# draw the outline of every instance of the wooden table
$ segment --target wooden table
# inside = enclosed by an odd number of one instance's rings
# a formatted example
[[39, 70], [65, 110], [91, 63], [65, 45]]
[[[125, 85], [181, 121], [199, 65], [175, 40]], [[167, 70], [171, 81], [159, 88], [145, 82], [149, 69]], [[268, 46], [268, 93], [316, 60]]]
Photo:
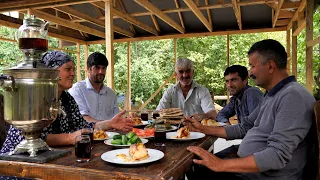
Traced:
[[[217, 138], [215, 137], [207, 136], [199, 140], [184, 142], [170, 141], [166, 143], [166, 148], [161, 150], [165, 153], [165, 157], [158, 161], [148, 164], [136, 166], [122, 166], [106, 162], [101, 159], [101, 154], [114, 148], [106, 145], [101, 142], [99, 143], [95, 143], [92, 152], [90, 161], [86, 163], [78, 163], [76, 160], [73, 147], [66, 147], [66, 149], [71, 149], [73, 153], [47, 163], [42, 164], [0, 160], [0, 174], [13, 176], [34, 178], [47, 179], [91, 179], [95, 180], [102, 179], [147, 179], [151, 180], [162, 179], [180, 179], [184, 178], [184, 174], [190, 170], [192, 165], [192, 159], [195, 158], [193, 154], [185, 149], [190, 145], [203, 147], [204, 149], [208, 149], [214, 143]], [[155, 148], [153, 141], [150, 141], [145, 145], [149, 148]]]

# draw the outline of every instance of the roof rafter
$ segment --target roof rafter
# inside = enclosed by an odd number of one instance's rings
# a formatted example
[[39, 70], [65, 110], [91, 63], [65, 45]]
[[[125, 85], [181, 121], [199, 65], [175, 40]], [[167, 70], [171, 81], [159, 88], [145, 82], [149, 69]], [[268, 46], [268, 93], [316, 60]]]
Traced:
[[[121, 7], [125, 14], [126, 13], [127, 15], [127, 11], [123, 4], [122, 0], [118, 0], [119, 3]], [[136, 32], [132, 24], [128, 22], [129, 26], [130, 26], [130, 30], [135, 34], [136, 34]]]
[[284, 2], [284, 0], [279, 0], [277, 9], [276, 10], [272, 20], [272, 27], [275, 27], [276, 23], [278, 19], [279, 14], [282, 6]]
[[147, 0], [133, 0], [137, 3], [148, 10], [153, 13], [165, 22], [177, 30], [181, 33], [185, 33], [185, 32], [184, 28], [183, 28], [168, 16], [155, 6]]
[[299, 13], [303, 11], [306, 5], [306, 0], [302, 0], [302, 2], [301, 2], [299, 7], [298, 8], [295, 12], [289, 23], [287, 27], [287, 30], [291, 29], [292, 25], [293, 22], [297, 20]]
[[237, 21], [238, 25], [240, 30], [242, 30], [242, 26], [241, 13], [240, 6], [239, 6], [237, 1], [236, 0], [232, 0], [232, 4], [234, 11]]
[[[183, 19], [181, 12], [178, 12], [178, 14], [180, 21], [182, 27], [185, 28], [184, 22]], [[176, 8], [179, 8], [179, 4], [178, 0], [174, 0]]]
[[152, 27], [149, 26], [139, 21], [133, 17], [127, 14], [123, 13], [120, 11], [116, 9], [113, 9], [113, 14], [118, 16], [124, 20], [133, 24], [155, 35], [158, 35], [159, 34], [157, 30]]
[[[212, 26], [212, 20], [211, 16], [210, 9], [207, 9], [208, 20], [210, 25]], [[208, 0], [205, 0], [205, 5], [208, 5]]]
[[160, 28], [158, 23], [154, 15], [152, 13], [151, 17], [155, 27], [158, 32], [160, 32]]
[[211, 25], [208, 21], [199, 9], [198, 9], [197, 5], [192, 1], [194, 0], [184, 0], [184, 1], [187, 5], [192, 11], [200, 20], [206, 27], [211, 33], [212, 31], [212, 23]]

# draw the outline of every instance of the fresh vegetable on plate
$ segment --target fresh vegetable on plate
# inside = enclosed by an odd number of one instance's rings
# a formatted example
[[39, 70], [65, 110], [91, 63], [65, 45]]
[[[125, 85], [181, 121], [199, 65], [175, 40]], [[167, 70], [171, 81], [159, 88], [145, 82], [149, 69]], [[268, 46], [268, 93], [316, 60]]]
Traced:
[[118, 145], [130, 145], [138, 143], [141, 143], [142, 142], [140, 138], [137, 136], [135, 132], [130, 132], [125, 135], [114, 135], [113, 137], [113, 141], [112, 139], [111, 144]]

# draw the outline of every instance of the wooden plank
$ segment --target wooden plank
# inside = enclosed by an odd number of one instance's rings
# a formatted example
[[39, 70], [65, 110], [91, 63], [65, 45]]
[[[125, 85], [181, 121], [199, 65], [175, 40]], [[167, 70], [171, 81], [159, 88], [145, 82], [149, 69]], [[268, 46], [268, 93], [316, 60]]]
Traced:
[[9, 42], [17, 43], [17, 40], [11, 39], [0, 37], [0, 41], [4, 41]]
[[[292, 62], [292, 75], [294, 75], [297, 79], [297, 36], [293, 36], [292, 34], [292, 54], [291, 58]], [[297, 28], [297, 22], [294, 22], [292, 26], [292, 32], [294, 32]]]
[[[174, 47], [174, 64], [176, 64], [177, 58], [177, 39], [175, 38], [173, 39]], [[175, 75], [175, 81], [177, 84], [178, 80], [177, 77]]]
[[89, 49], [87, 44], [84, 44], [84, 63], [85, 77], [86, 79], [88, 76], [87, 65], [87, 61], [89, 53]]
[[311, 40], [307, 41], [307, 47], [311, 47], [315, 46], [315, 45], [320, 43], [320, 35], [319, 37], [313, 40]]
[[129, 37], [133, 38], [135, 35], [130, 31], [124, 29], [117, 26], [113, 25], [113, 31], [126, 36]]
[[238, 6], [238, 4], [236, 0], [232, 0], [232, 4], [233, 8], [237, 21], [238, 25], [240, 30], [242, 30], [242, 26], [241, 13], [240, 6]]
[[[185, 29], [184, 21], [183, 20], [182, 13], [180, 12], [178, 12], [179, 20], [180, 18], [180, 23], [183, 29]], [[178, 0], [174, 0], [176, 8], [179, 8], [179, 4]]]
[[290, 11], [285, 10], [281, 10], [279, 14], [278, 19], [283, 19], [287, 18], [291, 19], [293, 17], [294, 13]]
[[292, 73], [290, 72], [291, 62], [291, 30], [287, 30], [286, 35], [286, 44], [287, 58], [288, 56], [287, 63], [287, 70], [288, 74]]
[[[306, 87], [312, 94], [313, 90], [313, 47], [310, 47], [306, 46]], [[306, 42], [313, 40], [313, 21], [314, 3], [316, 1], [312, 0], [308, 0], [308, 2], [306, 6]]]
[[[127, 11], [123, 4], [122, 0], [118, 0], [119, 3], [121, 7], [125, 14], [126, 13], [127, 15]], [[136, 34], [135, 30], [132, 24], [130, 23], [128, 23], [130, 27], [130, 31], [131, 30], [133, 34]]]
[[287, 1], [289, 2], [284, 2], [281, 9], [286, 10], [291, 9], [295, 9], [299, 7], [301, 3], [302, 2], [296, 1], [298, 2], [293, 2]]
[[160, 32], [160, 28], [156, 19], [154, 15], [152, 13], [151, 17], [155, 27], [158, 32]]
[[35, 9], [41, 9], [50, 8], [54, 7], [71, 5], [78, 4], [90, 3], [91, 2], [100, 1], [98, 0], [40, 0], [42, 1], [36, 0], [17, 0], [13, 1], [4, 1], [6, 2], [0, 1], [0, 13], [7, 12], [17, 11], [21, 11], [26, 10], [30, 8]]
[[130, 42], [128, 42], [127, 45], [127, 89], [126, 93], [125, 108], [127, 110], [131, 110], [131, 55], [130, 46]]
[[185, 3], [191, 10], [199, 19], [211, 33], [212, 31], [212, 23], [211, 25], [202, 13], [198, 8], [197, 5], [192, 1], [194, 0], [184, 0]]
[[276, 26], [287, 26], [290, 21], [290, 19], [279, 19], [276, 24]]
[[81, 72], [80, 59], [80, 45], [78, 42], [76, 45], [76, 48], [78, 52], [76, 54], [76, 59], [77, 65], [76, 63], [77, 70], [76, 68], [77, 78], [77, 82], [81, 81], [82, 80], [81, 76]]
[[164, 86], [174, 78], [175, 74], [175, 72], [159, 87], [154, 93], [155, 94], [152, 94], [150, 98], [143, 104], [139, 107], [139, 111], [143, 110], [150, 101], [157, 95]]
[[287, 28], [287, 30], [291, 29], [292, 25], [293, 22], [297, 20], [299, 13], [303, 11], [306, 5], [306, 0], [302, 0], [301, 4], [300, 5], [296, 11], [295, 11], [294, 15], [291, 19], [291, 20], [288, 25]]
[[105, 34], [106, 52], [106, 56], [108, 60], [109, 64], [109, 66], [107, 69], [107, 86], [113, 90], [115, 90], [114, 83], [114, 52], [113, 39], [114, 41], [113, 32], [113, 17], [112, 10], [113, 12], [112, 0], [104, 0], [105, 2]]
[[302, 22], [300, 22], [297, 29], [293, 32], [293, 36], [298, 36], [303, 29], [305, 29], [306, 25], [306, 20], [302, 20]]
[[279, 14], [282, 6], [284, 2], [284, 0], [279, 0], [277, 9], [276, 10], [274, 16], [272, 20], [273, 26], [271, 27], [275, 27], [276, 23], [278, 19]]
[[62, 18], [56, 17], [52, 15], [38, 10], [34, 10], [30, 9], [31, 14], [32, 14], [38, 17], [61, 25], [69, 28], [82, 31], [90, 34], [95, 35], [99, 37], [105, 38], [105, 34], [102, 32], [92, 28], [86, 26], [71, 22], [67, 20]]
[[118, 16], [124, 20], [137, 26], [146, 31], [151, 33], [155, 35], [158, 35], [159, 34], [157, 30], [152, 27], [149, 26], [139, 21], [133, 17], [127, 14], [123, 13], [122, 12], [117, 10], [118, 9], [114, 9], [112, 10], [113, 14]]
[[[212, 19], [210, 11], [210, 9], [207, 9], [208, 20], [210, 25], [212, 26]], [[205, 0], [205, 5], [209, 5], [208, 0]]]
[[184, 28], [183, 28], [173, 20], [159, 9], [147, 0], [135, 0], [136, 4], [137, 3], [146, 9], [153, 13], [165, 22], [177, 30], [181, 33], [184, 34], [185, 31]]
[[[230, 36], [228, 35], [226, 36], [227, 40], [227, 44], [226, 42], [227, 46], [227, 67], [231, 66], [230, 65]], [[227, 92], [227, 103], [229, 103], [230, 99], [230, 92], [227, 90], [226, 94]], [[216, 96], [213, 97], [216, 98]]]

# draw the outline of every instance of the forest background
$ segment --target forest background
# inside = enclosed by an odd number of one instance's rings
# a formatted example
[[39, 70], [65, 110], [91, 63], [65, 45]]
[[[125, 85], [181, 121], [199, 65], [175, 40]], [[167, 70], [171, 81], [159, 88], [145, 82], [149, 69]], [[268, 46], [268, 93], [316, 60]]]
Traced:
[[[130, 43], [131, 49], [131, 100], [134, 106], [138, 106], [145, 101], [163, 84], [165, 80], [171, 76], [174, 71], [174, 42], [172, 38], [165, 40], [139, 41]], [[200, 84], [208, 88], [212, 95], [226, 95], [227, 91], [225, 86], [223, 73], [227, 66], [227, 36], [209, 36], [205, 37], [185, 38], [177, 39], [177, 58], [184, 57], [188, 58], [194, 61], [195, 69], [194, 79]], [[238, 64], [246, 66], [249, 69], [247, 53], [252, 44], [260, 40], [271, 38], [280, 41], [286, 48], [286, 32], [276, 32], [230, 35], [230, 65]], [[115, 91], [119, 97], [125, 97], [127, 86], [127, 49], [128, 43], [114, 43], [114, 69]], [[16, 43], [0, 41], [0, 74], [2, 74], [2, 70], [16, 65], [22, 61], [22, 54]], [[305, 85], [305, 75], [306, 71], [305, 60], [305, 31], [302, 31], [298, 37], [298, 72], [297, 79], [301, 84]], [[313, 51], [313, 65], [314, 77], [318, 74], [320, 59], [320, 45], [315, 45]], [[168, 83], [148, 105], [147, 109], [155, 109], [165, 90], [169, 86], [175, 83], [174, 79]], [[16, 29], [0, 27], [0, 37], [14, 39]], [[314, 39], [320, 35], [320, 14], [318, 9], [314, 16]], [[97, 51], [105, 54], [105, 44], [89, 45], [89, 54]], [[81, 78], [85, 80], [84, 58], [83, 47], [81, 47]], [[58, 39], [53, 38], [49, 38], [49, 46], [54, 47], [58, 47]], [[119, 98], [119, 106], [122, 107], [124, 103], [124, 98]], [[224, 106], [227, 101], [219, 101], [218, 104]], [[65, 49], [75, 50], [75, 46], [70, 46]], [[76, 60], [75, 54], [69, 54]], [[252, 80], [248, 84], [255, 86]], [[313, 85], [315, 90], [316, 84]]]

